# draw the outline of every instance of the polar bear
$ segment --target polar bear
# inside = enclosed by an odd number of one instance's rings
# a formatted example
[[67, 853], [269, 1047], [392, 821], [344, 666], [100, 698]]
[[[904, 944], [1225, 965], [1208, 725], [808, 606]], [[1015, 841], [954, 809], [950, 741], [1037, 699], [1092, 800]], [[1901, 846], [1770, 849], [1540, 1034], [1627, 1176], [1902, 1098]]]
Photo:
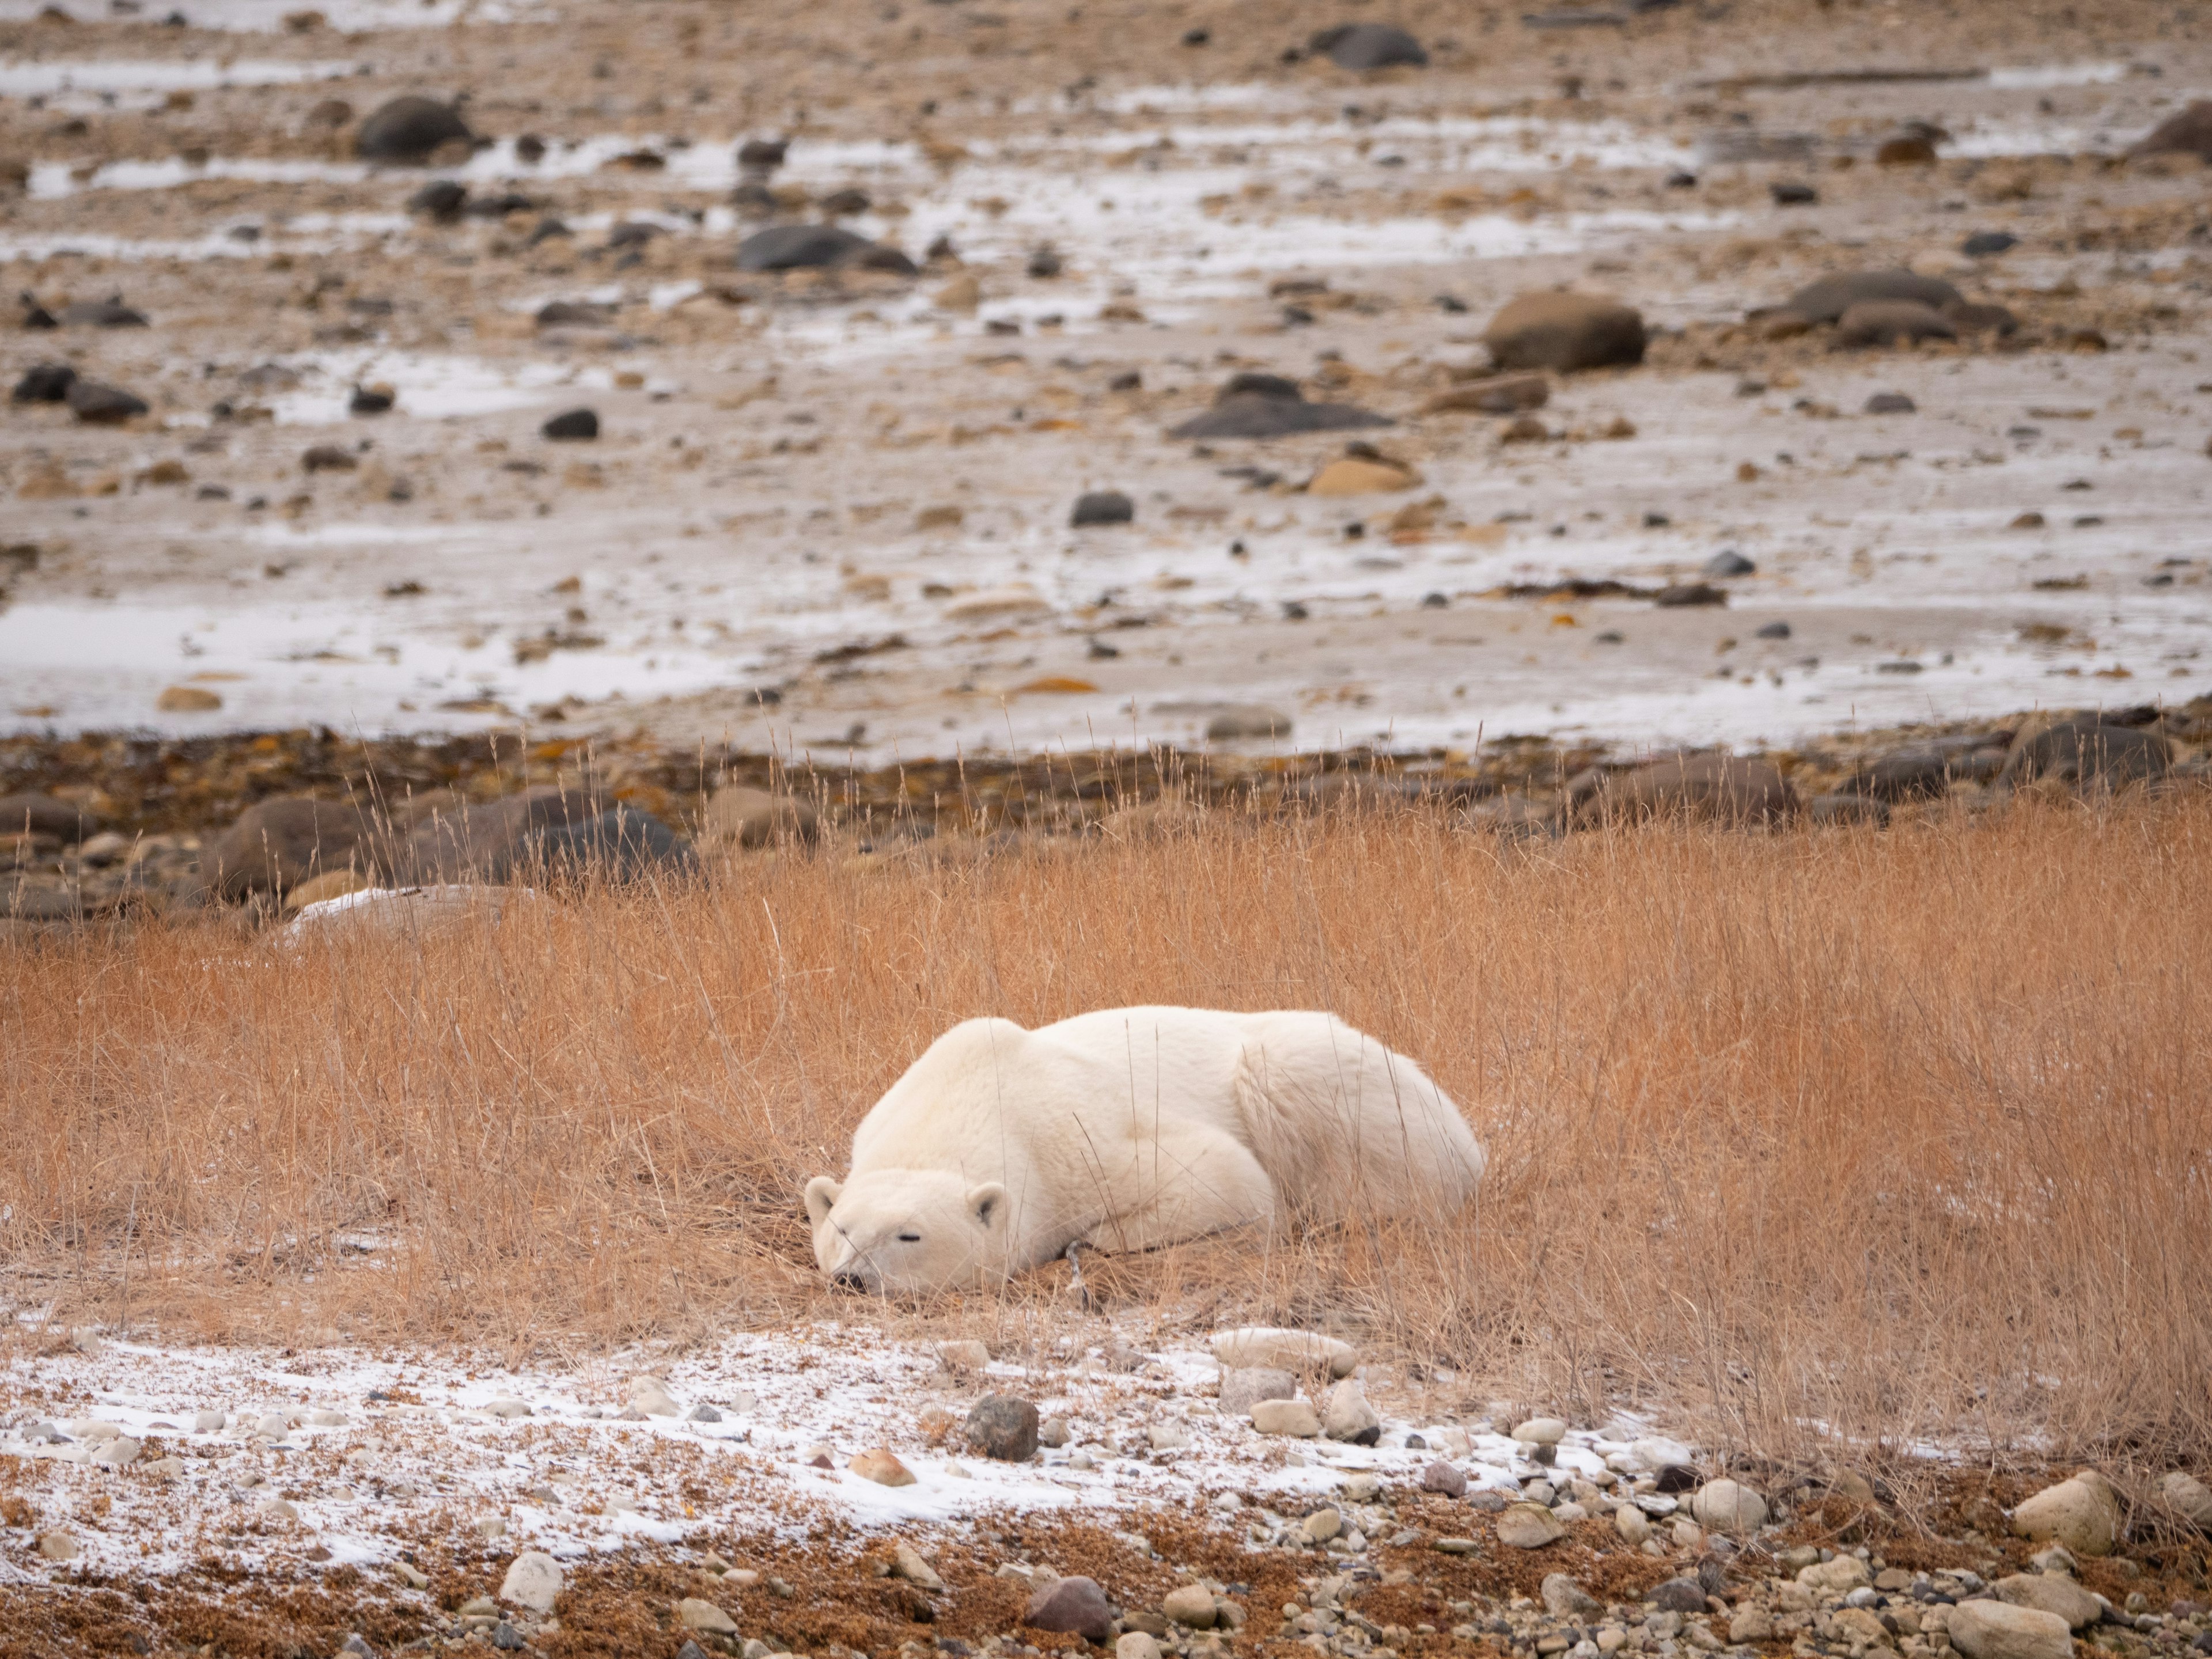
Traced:
[[948, 1030], [896, 1082], [856, 1128], [848, 1178], [814, 1177], [804, 1192], [818, 1264], [838, 1284], [873, 1291], [915, 1292], [1001, 1281], [1081, 1243], [1106, 1250], [1139, 1250], [1246, 1224], [1389, 1213], [1449, 1214], [1474, 1195], [1486, 1155], [1457, 1107], [1418, 1064], [1327, 1013], [1141, 1006], [1092, 1012], [1030, 1031], [1005, 1018], [972, 1018]]

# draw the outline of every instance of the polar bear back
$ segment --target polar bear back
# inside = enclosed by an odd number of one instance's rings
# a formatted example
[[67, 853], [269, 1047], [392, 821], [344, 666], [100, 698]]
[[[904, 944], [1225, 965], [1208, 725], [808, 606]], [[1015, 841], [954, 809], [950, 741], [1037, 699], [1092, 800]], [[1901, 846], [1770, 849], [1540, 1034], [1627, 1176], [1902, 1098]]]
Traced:
[[1272, 1200], [1243, 1219], [1272, 1219], [1271, 1212], [1329, 1220], [1353, 1213], [1447, 1213], [1473, 1195], [1484, 1156], [1459, 1109], [1416, 1063], [1328, 1013], [1298, 1011], [1242, 1013], [1166, 1006], [1096, 1011], [1030, 1031], [1006, 1019], [969, 1019], [941, 1036], [870, 1112], [854, 1134], [853, 1170], [944, 1168], [970, 1182], [1006, 1182], [1022, 1217], [1020, 1255], [1054, 1250], [1139, 1202], [1157, 1202], [1158, 1185], [1175, 1172], [1145, 1168], [1146, 1150], [1200, 1131], [1217, 1132], [1250, 1154], [1272, 1184]]

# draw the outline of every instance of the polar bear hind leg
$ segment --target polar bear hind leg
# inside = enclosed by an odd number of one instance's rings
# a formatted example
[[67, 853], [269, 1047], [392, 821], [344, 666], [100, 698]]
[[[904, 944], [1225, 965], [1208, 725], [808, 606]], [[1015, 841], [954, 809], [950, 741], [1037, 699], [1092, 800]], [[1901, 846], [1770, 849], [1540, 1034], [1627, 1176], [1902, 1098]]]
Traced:
[[1277, 1206], [1274, 1183], [1249, 1150], [1227, 1132], [1198, 1125], [1184, 1125], [1122, 1148], [1123, 1165], [1118, 1179], [1099, 1182], [1114, 1194], [1112, 1212], [1090, 1231], [1082, 1242], [1109, 1252], [1146, 1250], [1255, 1223], [1271, 1224]]

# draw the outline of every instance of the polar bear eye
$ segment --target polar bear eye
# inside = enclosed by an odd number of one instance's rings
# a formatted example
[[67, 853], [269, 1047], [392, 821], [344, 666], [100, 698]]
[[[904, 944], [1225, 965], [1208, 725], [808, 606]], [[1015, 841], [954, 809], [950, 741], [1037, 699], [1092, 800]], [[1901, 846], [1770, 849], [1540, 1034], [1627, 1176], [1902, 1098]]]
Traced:
[[921, 1237], [918, 1233], [906, 1232], [897, 1235], [898, 1241], [904, 1243], [921, 1243]]

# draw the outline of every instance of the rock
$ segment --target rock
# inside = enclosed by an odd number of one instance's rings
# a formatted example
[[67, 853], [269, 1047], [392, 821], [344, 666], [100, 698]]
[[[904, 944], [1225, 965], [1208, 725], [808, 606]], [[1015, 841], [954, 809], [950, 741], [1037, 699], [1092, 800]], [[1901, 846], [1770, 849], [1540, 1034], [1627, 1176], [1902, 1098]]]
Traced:
[[40, 1555], [46, 1559], [61, 1561], [76, 1559], [80, 1553], [80, 1547], [70, 1534], [60, 1528], [54, 1528], [40, 1534], [37, 1546]]
[[2176, 1516], [2201, 1528], [2212, 1530], [2212, 1488], [2185, 1472], [2174, 1471], [2164, 1475], [2158, 1485], [2158, 1496], [2161, 1505]]
[[648, 1416], [675, 1418], [680, 1415], [681, 1408], [664, 1382], [653, 1376], [641, 1374], [631, 1377], [626, 1387], [627, 1403]]
[[1662, 588], [1653, 598], [1654, 605], [1660, 608], [1692, 608], [1726, 605], [1728, 597], [1725, 590], [1702, 582], [1692, 584], [1672, 584]]
[[109, 1467], [125, 1467], [137, 1462], [141, 1453], [141, 1443], [137, 1439], [125, 1436], [119, 1436], [106, 1441], [91, 1453], [89, 1462]]
[[1911, 397], [1901, 392], [1884, 392], [1872, 394], [1863, 406], [1863, 413], [1875, 416], [1917, 413], [1917, 405]]
[[1631, 1546], [1641, 1546], [1651, 1534], [1650, 1522], [1643, 1510], [1632, 1504], [1626, 1504], [1613, 1510], [1613, 1519], [1616, 1529], [1624, 1540]]
[[543, 1615], [550, 1613], [562, 1589], [562, 1571], [556, 1559], [542, 1551], [530, 1550], [520, 1553], [509, 1565], [498, 1593], [498, 1599]]
[[1071, 1437], [1071, 1431], [1066, 1418], [1054, 1417], [1044, 1420], [1039, 1430], [1039, 1445], [1056, 1449], [1065, 1446]]
[[28, 792], [0, 795], [0, 836], [26, 833], [52, 837], [70, 843], [78, 842], [96, 821], [85, 808], [46, 794]]
[[1219, 742], [1287, 738], [1292, 730], [1292, 718], [1264, 705], [1231, 705], [1213, 714], [1209, 719], [1204, 733], [1209, 741]]
[[704, 836], [708, 843], [757, 848], [787, 841], [812, 842], [818, 834], [818, 817], [812, 805], [792, 796], [733, 784], [717, 790], [709, 801], [705, 813]]
[[1291, 1371], [1272, 1367], [1224, 1368], [1221, 1372], [1218, 1405], [1219, 1412], [1232, 1416], [1247, 1415], [1254, 1404], [1262, 1400], [1286, 1400], [1297, 1397], [1297, 1380]]
[[[1348, 1343], [1319, 1334], [1266, 1326], [1234, 1328], [1215, 1334], [1209, 1345], [1217, 1360], [1225, 1367], [1267, 1367], [1295, 1371], [1324, 1365], [1332, 1377], [1350, 1376], [1357, 1364], [1357, 1354]], [[1288, 722], [1285, 720], [1280, 729], [1288, 731]]]
[[1173, 1451], [1187, 1448], [1192, 1443], [1190, 1433], [1186, 1426], [1179, 1422], [1170, 1421], [1152, 1424], [1146, 1430], [1147, 1443], [1152, 1451]]
[[1117, 1639], [1115, 1659], [1162, 1659], [1162, 1650], [1158, 1639], [1148, 1632], [1133, 1630], [1123, 1634]]
[[1306, 493], [1315, 497], [1341, 497], [1407, 489], [1419, 481], [1417, 474], [1389, 463], [1356, 457], [1343, 457], [1328, 464], [1314, 475], [1306, 486]]
[[557, 441], [595, 441], [600, 434], [600, 422], [595, 411], [586, 407], [569, 410], [550, 417], [541, 426], [541, 434], [546, 439]]
[[1463, 1471], [1450, 1462], [1440, 1459], [1431, 1461], [1424, 1470], [1421, 1480], [1421, 1490], [1437, 1492], [1454, 1498], [1463, 1497], [1468, 1488], [1468, 1479]]
[[1119, 491], [1089, 491], [1078, 499], [1070, 516], [1073, 527], [1098, 526], [1129, 524], [1134, 520], [1134, 504], [1129, 496]]
[[1890, 1632], [1879, 1616], [1866, 1607], [1847, 1606], [1834, 1611], [1831, 1616], [1835, 1638], [1853, 1651], [1883, 1650], [1891, 1645]]
[[932, 298], [932, 303], [940, 310], [957, 312], [973, 312], [979, 307], [982, 295], [980, 280], [971, 272], [962, 272], [939, 289]]
[[2007, 791], [2042, 780], [2069, 786], [2080, 792], [2108, 791], [2164, 777], [2172, 767], [2172, 747], [2161, 735], [2134, 727], [2105, 725], [2093, 718], [2058, 721], [2039, 730], [2024, 729], [2016, 738], [1996, 781], [1997, 788]]
[[1565, 1421], [1556, 1418], [1540, 1417], [1528, 1419], [1515, 1426], [1511, 1431], [1511, 1437], [1516, 1442], [1542, 1446], [1557, 1446], [1564, 1438], [1567, 1430]]
[[11, 392], [11, 402], [64, 404], [78, 376], [74, 366], [64, 363], [38, 363], [27, 369], [16, 383]]
[[363, 160], [421, 165], [447, 143], [472, 143], [474, 137], [454, 107], [425, 96], [410, 94], [393, 98], [377, 108], [361, 124], [355, 138], [355, 154]]
[[494, 1515], [477, 1516], [471, 1523], [471, 1528], [480, 1537], [489, 1540], [504, 1536], [507, 1532], [507, 1522], [502, 1517]]
[[292, 1503], [280, 1497], [271, 1497], [260, 1500], [258, 1506], [265, 1517], [290, 1523], [297, 1523], [301, 1518], [298, 1510]]
[[713, 1405], [702, 1402], [696, 1405], [686, 1414], [685, 1420], [709, 1424], [720, 1423], [724, 1420], [724, 1413]]
[[972, 1340], [955, 1340], [936, 1344], [934, 1353], [940, 1366], [955, 1375], [980, 1373], [988, 1369], [991, 1358], [988, 1347], [982, 1342]]
[[955, 599], [945, 605], [944, 614], [949, 620], [1001, 622], [1040, 617], [1052, 614], [1053, 605], [1027, 583], [1016, 582], [1000, 586], [982, 589]]
[[121, 387], [79, 377], [70, 385], [64, 399], [79, 422], [97, 425], [117, 425], [149, 412], [148, 404]]
[[1364, 1397], [1364, 1385], [1358, 1378], [1346, 1378], [1333, 1385], [1323, 1401], [1322, 1418], [1323, 1432], [1332, 1440], [1372, 1446], [1380, 1439], [1381, 1419]]
[[1587, 1592], [1571, 1575], [1562, 1572], [1554, 1572], [1546, 1576], [1541, 1582], [1540, 1593], [1546, 1609], [1554, 1617], [1583, 1622], [1594, 1620], [1601, 1610], [1601, 1604]]
[[1249, 1415], [1255, 1429], [1263, 1433], [1303, 1438], [1320, 1436], [1322, 1421], [1311, 1404], [1304, 1400], [1262, 1400], [1253, 1404]]
[[2053, 1613], [1994, 1600], [1968, 1600], [1949, 1608], [1947, 1628], [1952, 1646], [1966, 1659], [2071, 1659], [2074, 1646], [2067, 1620]]
[[2035, 1573], [2010, 1575], [1997, 1580], [1990, 1587], [2000, 1599], [2013, 1605], [2034, 1608], [2064, 1619], [2071, 1629], [2080, 1631], [2100, 1620], [2104, 1604], [2065, 1573]]
[[1706, 1483], [1691, 1498], [1690, 1512], [1705, 1528], [1732, 1534], [1753, 1534], [1765, 1523], [1769, 1505], [1759, 1493], [1731, 1480], [1722, 1479]]
[[1909, 301], [1878, 301], [1856, 303], [1844, 313], [1838, 323], [1833, 343], [1838, 349], [1870, 349], [1934, 339], [1956, 339], [1956, 329], [1942, 313], [1928, 307]]
[[195, 1413], [192, 1422], [193, 1431], [204, 1433], [217, 1431], [224, 1428], [227, 1419], [226, 1413], [215, 1410], [202, 1410]]
[[1087, 1577], [1075, 1576], [1060, 1579], [1036, 1592], [1027, 1605], [1021, 1621], [1039, 1629], [1075, 1634], [1094, 1643], [1103, 1643], [1109, 1638], [1113, 1614], [1103, 1590], [1096, 1581]]
[[1170, 429], [1169, 436], [1180, 440], [1265, 439], [1314, 432], [1393, 426], [1390, 419], [1351, 404], [1307, 402], [1296, 382], [1272, 374], [1244, 373], [1234, 376], [1219, 389], [1211, 410]]
[[1734, 1613], [1728, 1627], [1729, 1642], [1738, 1645], [1761, 1644], [1771, 1639], [1774, 1633], [1772, 1616], [1768, 1609], [1754, 1603], [1741, 1607]]
[[1034, 1455], [1039, 1444], [1040, 1422], [1037, 1408], [1029, 1401], [1008, 1395], [995, 1394], [984, 1396], [972, 1407], [966, 1420], [964, 1434], [969, 1446], [981, 1455], [1000, 1461], [1023, 1462]]
[[2212, 161], [2212, 101], [2200, 100], [2192, 101], [2160, 123], [2127, 152], [2135, 157], [2168, 154], [2188, 154]]
[[1195, 1629], [1211, 1629], [1216, 1622], [1216, 1607], [1212, 1592], [1199, 1585], [1184, 1585], [1170, 1591], [1164, 1597], [1161, 1606], [1163, 1615], [1170, 1621]]
[[677, 1612], [679, 1621], [687, 1629], [722, 1636], [736, 1636], [739, 1628], [726, 1612], [712, 1602], [696, 1597], [687, 1597], [678, 1602]]
[[1334, 1507], [1327, 1507], [1310, 1514], [1301, 1524], [1301, 1534], [1310, 1544], [1323, 1544], [1337, 1537], [1346, 1530], [1341, 1512]]
[[1889, 805], [1881, 800], [1853, 793], [1825, 793], [1813, 798], [1805, 805], [1808, 821], [1817, 826], [1837, 827], [1866, 825], [1880, 828], [1887, 826], [1891, 814]]
[[638, 879], [652, 871], [672, 875], [696, 868], [696, 860], [659, 819], [625, 805], [614, 805], [585, 791], [546, 785], [485, 804], [467, 803], [442, 807], [416, 827], [393, 854], [392, 873], [403, 886], [463, 882], [473, 878], [493, 884], [586, 872], [617, 882]]
[[775, 272], [799, 269], [854, 269], [883, 271], [909, 277], [919, 274], [916, 266], [904, 253], [834, 225], [784, 225], [768, 228], [746, 237], [737, 248], [736, 263], [740, 270]]
[[1657, 816], [1732, 824], [1776, 823], [1796, 817], [1801, 808], [1795, 791], [1771, 764], [1729, 756], [1674, 756], [1626, 771], [1601, 775], [1571, 790], [1573, 823], [1587, 829], [1610, 821], [1637, 821]]
[[1662, 1582], [1644, 1597], [1661, 1611], [1685, 1613], [1703, 1613], [1705, 1604], [1705, 1591], [1698, 1580], [1690, 1577], [1676, 1577]]
[[847, 1465], [849, 1470], [865, 1479], [884, 1486], [896, 1487], [916, 1484], [916, 1478], [898, 1458], [884, 1447], [859, 1452]]
[[1838, 1554], [1828, 1562], [1808, 1565], [1797, 1571], [1796, 1582], [1817, 1593], [1841, 1595], [1871, 1583], [1871, 1575], [1866, 1565], [1854, 1555]]
[[221, 899], [234, 902], [258, 892], [289, 893], [327, 871], [374, 868], [378, 836], [375, 827], [357, 805], [302, 796], [276, 796], [251, 805], [200, 854], [199, 879], [204, 890]]
[[2007, 308], [2000, 305], [1960, 301], [1944, 307], [1942, 314], [1960, 335], [1995, 332], [2002, 337], [2014, 333], [2019, 326], [2017, 317]]
[[1886, 139], [1878, 146], [1875, 158], [1876, 165], [1881, 167], [1933, 166], [1938, 161], [1935, 143], [1928, 137], [1919, 134], [1908, 134]]
[[1495, 1523], [1497, 1538], [1501, 1544], [1521, 1549], [1532, 1550], [1545, 1547], [1565, 1535], [1566, 1528], [1547, 1508], [1531, 1502], [1512, 1502], [1498, 1516]]
[[1840, 786], [1844, 791], [1890, 803], [1942, 798], [1954, 778], [1984, 780], [1994, 771], [1992, 750], [1978, 754], [1944, 743], [1906, 745], [1877, 757], [1872, 763], [1857, 768]]
[[123, 303], [118, 295], [105, 301], [78, 301], [65, 305], [58, 314], [58, 320], [64, 325], [102, 327], [149, 327], [149, 320], [144, 314]]
[[1939, 278], [1923, 276], [1902, 269], [1841, 273], [1820, 278], [1793, 293], [1782, 308], [1815, 324], [1837, 322], [1856, 304], [1895, 301], [1913, 303], [1939, 313], [1946, 306], [1964, 298], [1954, 286]]
[[1565, 373], [1643, 362], [1646, 331], [1639, 312], [1608, 297], [1566, 293], [1535, 293], [1516, 297], [1497, 313], [1483, 335], [1497, 368], [1502, 371], [1546, 369]]
[[351, 471], [358, 469], [360, 460], [355, 453], [337, 445], [318, 445], [308, 447], [301, 455], [301, 470], [310, 476], [326, 471]]
[[467, 189], [456, 180], [435, 179], [420, 187], [408, 199], [405, 205], [408, 212], [424, 215], [443, 222], [454, 222], [459, 219], [467, 202]]
[[1718, 579], [1739, 578], [1756, 574], [1756, 563], [1734, 550], [1725, 550], [1709, 558], [1701, 568], [1704, 575]]
[[1314, 34], [1308, 46], [1310, 52], [1326, 56], [1340, 69], [1364, 72], [1393, 66], [1420, 67], [1428, 64], [1428, 55], [1417, 40], [1403, 29], [1386, 24], [1366, 22], [1332, 27]]
[[1549, 399], [1549, 382], [1540, 374], [1492, 375], [1455, 386], [1431, 398], [1423, 407], [1423, 414], [1464, 412], [1511, 416], [1544, 408]]
[[1973, 232], [1966, 237], [1960, 246], [1961, 254], [1971, 258], [1984, 258], [2002, 254], [2018, 246], [2019, 239], [2011, 234], [2000, 231]]
[[893, 1571], [895, 1575], [927, 1590], [938, 1590], [945, 1588], [945, 1581], [912, 1545], [903, 1539], [894, 1539], [893, 1543]]
[[482, 1409], [489, 1415], [500, 1419], [509, 1419], [528, 1417], [533, 1414], [532, 1408], [526, 1401], [510, 1397], [502, 1397], [489, 1401]]
[[2055, 1540], [2079, 1556], [2101, 1557], [2111, 1553], [2120, 1534], [2120, 1510], [2117, 1494], [2102, 1476], [2087, 1470], [2027, 1498], [2014, 1510], [2011, 1521], [2013, 1532], [2037, 1541]]

